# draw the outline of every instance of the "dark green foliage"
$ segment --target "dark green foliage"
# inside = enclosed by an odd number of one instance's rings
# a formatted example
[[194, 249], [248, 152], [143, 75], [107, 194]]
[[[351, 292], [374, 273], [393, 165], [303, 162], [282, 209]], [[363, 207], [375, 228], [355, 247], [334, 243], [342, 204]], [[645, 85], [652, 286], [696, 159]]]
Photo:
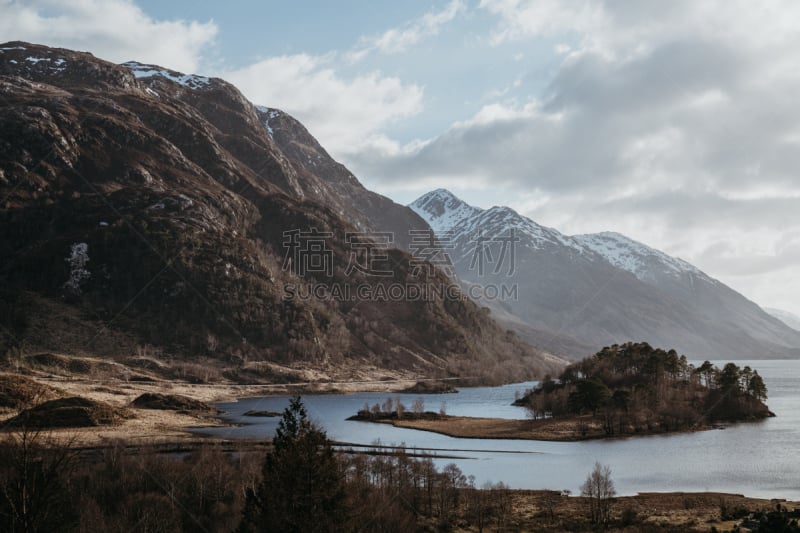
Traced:
[[759, 374], [756, 371], [749, 380], [748, 385], [748, 392], [754, 397], [760, 401], [766, 400], [767, 396], [767, 388]]
[[739, 388], [740, 384], [740, 368], [735, 364], [729, 361], [719, 373], [718, 384], [721, 389], [726, 392]]
[[340, 531], [347, 521], [348, 511], [345, 502], [345, 487], [334, 452], [324, 432], [315, 427], [308, 419], [306, 410], [298, 396], [284, 412], [273, 442], [273, 451], [266, 456], [263, 469], [263, 479], [257, 490], [249, 495], [241, 531], [308, 532]]
[[568, 397], [568, 405], [571, 411], [578, 413], [585, 411], [590, 411], [595, 415], [599, 408], [607, 405], [612, 394], [609, 388], [600, 379], [583, 379], [575, 382], [575, 390], [571, 392]]
[[720, 370], [708, 361], [695, 368], [673, 350], [656, 349], [645, 343], [628, 343], [604, 348], [594, 356], [569, 366], [562, 373], [558, 381], [546, 380], [517, 403], [527, 407], [534, 418], [568, 416], [591, 414], [602, 426], [607, 435], [659, 431], [673, 431], [719, 421], [734, 421], [763, 418], [772, 415], [762, 401], [767, 397], [766, 386], [757, 372], [748, 367], [740, 368], [735, 363], [728, 363]]
[[778, 502], [774, 511], [755, 513], [749, 523], [747, 524], [754, 533], [800, 533], [800, 511], [796, 510], [790, 511]]

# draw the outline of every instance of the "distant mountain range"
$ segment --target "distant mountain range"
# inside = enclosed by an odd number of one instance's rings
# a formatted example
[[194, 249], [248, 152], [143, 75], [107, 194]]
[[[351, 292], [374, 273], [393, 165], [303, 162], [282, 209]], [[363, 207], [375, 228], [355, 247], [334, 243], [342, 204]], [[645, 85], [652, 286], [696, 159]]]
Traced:
[[[603, 346], [630, 341], [646, 341], [656, 346], [673, 348], [695, 359], [800, 357], [800, 334], [740, 294], [690, 264], [617, 233], [604, 233], [570, 236], [540, 225], [507, 207], [494, 207], [484, 210], [468, 205], [447, 190], [439, 189], [421, 196], [409, 206], [433, 227], [450, 256], [457, 276], [465, 287], [498, 286], [516, 287], [517, 294], [504, 299], [493, 299], [482, 293], [478, 300], [492, 310], [494, 316], [536, 346], [565, 356], [578, 357], [593, 353]], [[514, 261], [513, 272], [509, 272], [511, 265], [498, 265], [499, 260]], [[509, 255], [511, 235], [515, 240], [513, 259]]]
[[[85, 53], [18, 42], [0, 44], [0, 293], [0, 357], [12, 350], [124, 358], [136, 353], [163, 353], [168, 361], [218, 367], [226, 379], [258, 382], [287, 379], [301, 371], [306, 379], [378, 379], [401, 376], [474, 376], [491, 381], [508, 381], [558, 369], [561, 362], [538, 351], [501, 327], [468, 298], [422, 299], [377, 297], [391, 285], [414, 291], [428, 285], [453, 287], [452, 281], [438, 271], [415, 271], [408, 248], [411, 231], [430, 231], [427, 223], [410, 209], [364, 188], [350, 171], [332, 159], [300, 122], [280, 110], [252, 105], [235, 87], [221, 79], [185, 74], [133, 61], [119, 66]], [[295, 299], [286, 287], [324, 288]], [[333, 289], [363, 286], [367, 292], [335, 295]], [[376, 231], [393, 232], [394, 240], [370, 234]]]

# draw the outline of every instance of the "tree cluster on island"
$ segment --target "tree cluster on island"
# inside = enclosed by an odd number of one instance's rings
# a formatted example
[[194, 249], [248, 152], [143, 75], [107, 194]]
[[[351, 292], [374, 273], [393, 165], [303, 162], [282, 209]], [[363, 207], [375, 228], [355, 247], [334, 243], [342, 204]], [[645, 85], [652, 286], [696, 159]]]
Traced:
[[748, 366], [741, 368], [734, 363], [728, 363], [721, 369], [707, 361], [696, 368], [675, 351], [655, 348], [646, 343], [628, 343], [606, 347], [593, 356], [568, 366], [556, 381], [548, 376], [535, 388], [514, 403], [526, 407], [532, 419], [582, 417], [600, 424], [607, 435], [617, 435], [686, 430], [716, 423], [763, 419], [773, 415], [764, 403], [767, 397], [767, 389], [760, 375]]
[[367, 403], [355, 414], [346, 420], [367, 421], [373, 422], [398, 420], [405, 419], [441, 419], [447, 417], [446, 408], [446, 402], [442, 400], [438, 412], [426, 411], [424, 399], [420, 397], [416, 398], [409, 409], [401, 400], [399, 396], [395, 398], [387, 397], [383, 403], [376, 403], [371, 406]]

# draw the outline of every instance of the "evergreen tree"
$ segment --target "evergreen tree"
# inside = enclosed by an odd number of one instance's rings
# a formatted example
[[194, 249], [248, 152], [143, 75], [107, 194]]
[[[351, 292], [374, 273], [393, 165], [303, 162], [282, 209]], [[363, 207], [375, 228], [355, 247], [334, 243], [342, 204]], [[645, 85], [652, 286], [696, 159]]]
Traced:
[[727, 363], [723, 368], [719, 375], [718, 381], [721, 388], [726, 392], [739, 390], [740, 382], [740, 368], [734, 363]]
[[767, 388], [763, 380], [756, 370], [749, 379], [748, 390], [758, 401], [763, 401], [767, 399]]
[[344, 483], [336, 457], [325, 433], [311, 423], [300, 397], [295, 397], [284, 412], [273, 440], [273, 450], [266, 456], [263, 468], [263, 479], [256, 491], [249, 493], [240, 530], [244, 532], [327, 532], [342, 531], [347, 521], [346, 497]]

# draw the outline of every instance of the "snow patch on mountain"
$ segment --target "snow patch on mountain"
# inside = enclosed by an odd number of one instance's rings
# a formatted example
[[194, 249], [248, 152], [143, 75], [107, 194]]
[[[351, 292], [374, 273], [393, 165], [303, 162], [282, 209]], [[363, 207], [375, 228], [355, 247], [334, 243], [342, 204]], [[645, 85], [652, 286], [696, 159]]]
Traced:
[[571, 237], [577, 242], [600, 255], [616, 267], [634, 274], [638, 278], [642, 280], [654, 274], [654, 269], [677, 277], [688, 274], [711, 280], [703, 272], [687, 262], [669, 255], [615, 232], [600, 232], [602, 233], [578, 235]]
[[203, 76], [188, 74], [184, 74], [149, 65], [146, 65], [134, 61], [121, 64], [130, 69], [136, 78], [147, 78], [155, 76], [162, 77], [186, 87], [193, 89], [201, 89], [207, 87], [210, 83], [210, 78]]
[[274, 131], [270, 124], [270, 121], [280, 116], [281, 114], [280, 110], [270, 108], [265, 106], [257, 105], [255, 106], [258, 111], [267, 115], [264, 121], [264, 125], [271, 139], [274, 135]]
[[408, 206], [425, 220], [438, 235], [448, 231], [452, 239], [499, 239], [513, 234], [521, 239], [521, 245], [538, 251], [549, 246], [563, 246], [595, 260], [606, 261], [615, 267], [631, 273], [644, 282], [664, 274], [677, 278], [689, 275], [691, 280], [700, 279], [713, 283], [717, 282], [692, 265], [616, 232], [606, 232], [571, 236], [565, 235], [554, 229], [539, 224], [508, 207], [492, 207], [486, 211], [469, 205], [445, 189], [437, 189], [418, 198]]
[[442, 233], [451, 230], [462, 221], [480, 214], [483, 210], [468, 204], [445, 189], [437, 189], [420, 197], [408, 206], [427, 222], [435, 233]]
[[36, 64], [41, 62], [52, 63], [48, 68], [52, 72], [58, 73], [64, 71], [66, 67], [65, 68], [66, 61], [60, 58], [56, 59], [45, 57], [40, 57], [30, 56], [25, 58], [25, 61], [31, 63]]
[[528, 218], [521, 215], [509, 207], [496, 206], [465, 219], [452, 228], [452, 232], [457, 235], [465, 235], [472, 239], [479, 238], [493, 240], [500, 240], [511, 237], [518, 238], [521, 244], [531, 249], [542, 249], [549, 245], [562, 246], [572, 248], [582, 253], [584, 249], [571, 239], [554, 229], [540, 225]]

